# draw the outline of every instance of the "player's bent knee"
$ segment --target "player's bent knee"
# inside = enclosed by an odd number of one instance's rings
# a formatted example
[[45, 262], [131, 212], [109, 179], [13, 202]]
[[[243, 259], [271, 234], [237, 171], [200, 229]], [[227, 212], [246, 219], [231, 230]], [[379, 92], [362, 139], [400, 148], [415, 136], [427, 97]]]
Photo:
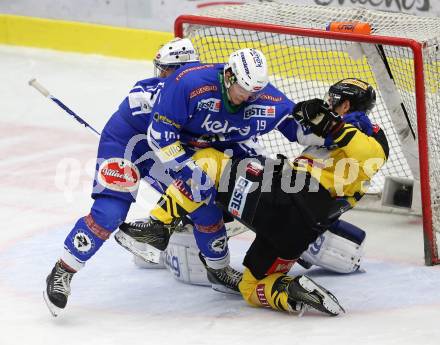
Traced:
[[125, 220], [131, 203], [121, 199], [110, 197], [104, 196], [100, 196], [96, 198], [91, 210], [91, 214], [95, 222], [100, 226], [108, 231], [112, 232], [118, 228], [121, 223]]
[[[190, 199], [186, 194], [186, 192], [181, 190], [178, 185], [172, 184], [167, 189], [165, 194], [162, 198], [161, 202], [153, 209], [152, 214], [156, 219], [160, 219], [162, 222], [167, 223], [171, 222], [173, 218], [181, 216], [187, 213], [192, 213], [205, 204], [202, 202], [196, 202]], [[196, 163], [210, 178], [216, 185], [218, 185], [223, 171], [229, 160], [229, 157], [222, 152], [212, 148], [206, 148], [196, 152], [192, 157]]]

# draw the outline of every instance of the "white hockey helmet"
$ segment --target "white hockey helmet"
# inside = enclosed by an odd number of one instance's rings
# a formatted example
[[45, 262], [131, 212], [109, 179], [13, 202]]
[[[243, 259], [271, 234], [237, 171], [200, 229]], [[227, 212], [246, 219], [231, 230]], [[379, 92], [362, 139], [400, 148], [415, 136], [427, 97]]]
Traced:
[[[227, 89], [235, 82], [248, 92], [257, 93], [261, 91], [269, 83], [267, 62], [263, 53], [257, 49], [249, 48], [246, 48], [235, 51], [230, 55], [228, 63], [224, 65], [225, 85]], [[228, 78], [226, 73], [229, 69], [232, 73], [232, 76]]]
[[176, 38], [162, 46], [157, 53], [155, 58], [153, 61], [155, 68], [160, 71], [163, 71], [169, 68], [178, 68], [184, 64], [190, 62], [199, 62], [199, 57], [192, 43], [189, 39], [185, 38]]

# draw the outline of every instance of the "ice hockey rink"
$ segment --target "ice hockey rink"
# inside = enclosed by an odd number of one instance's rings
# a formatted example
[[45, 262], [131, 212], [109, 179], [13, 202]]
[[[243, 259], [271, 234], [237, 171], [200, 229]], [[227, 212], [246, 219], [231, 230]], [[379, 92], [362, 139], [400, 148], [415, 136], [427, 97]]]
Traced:
[[[81, 126], [54, 104], [27, 85], [30, 78], [36, 78], [55, 95], [100, 131], [135, 81], [152, 76], [152, 63], [7, 46], [0, 46], [0, 144], [1, 156], [0, 307], [0, 344], [50, 345], [55, 344], [150, 344], [301, 344], [308, 345], [335, 344], [440, 344], [440, 267], [424, 267], [421, 218], [392, 214], [352, 211], [344, 217], [367, 230], [366, 256], [363, 267], [366, 272], [349, 275], [331, 274], [317, 268], [307, 274], [334, 293], [346, 310], [346, 314], [334, 318], [312, 313], [299, 317], [264, 309], [251, 308], [238, 296], [221, 294], [206, 287], [185, 285], [175, 280], [167, 270], [143, 270], [135, 266], [131, 255], [116, 244], [113, 237], [72, 281], [72, 291], [66, 311], [56, 319], [50, 316], [42, 297], [46, 277], [62, 250], [64, 239], [76, 219], [88, 213], [91, 203], [89, 195], [98, 139], [95, 134]], [[145, 216], [158, 195], [143, 185], [136, 204], [130, 210], [129, 219]], [[233, 266], [241, 270], [241, 260], [252, 239], [250, 232], [235, 237], [230, 242]], [[303, 272], [298, 268], [292, 274]]]

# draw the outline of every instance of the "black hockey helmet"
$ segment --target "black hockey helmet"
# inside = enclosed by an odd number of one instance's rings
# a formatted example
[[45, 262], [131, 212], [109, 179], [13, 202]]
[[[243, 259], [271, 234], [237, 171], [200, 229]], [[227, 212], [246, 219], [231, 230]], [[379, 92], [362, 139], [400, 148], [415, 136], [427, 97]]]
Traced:
[[372, 86], [362, 80], [355, 78], [348, 78], [339, 81], [330, 87], [328, 93], [328, 100], [332, 109], [336, 107], [346, 100], [350, 101], [350, 111], [361, 111], [368, 113], [375, 106], [376, 100], [376, 93]]

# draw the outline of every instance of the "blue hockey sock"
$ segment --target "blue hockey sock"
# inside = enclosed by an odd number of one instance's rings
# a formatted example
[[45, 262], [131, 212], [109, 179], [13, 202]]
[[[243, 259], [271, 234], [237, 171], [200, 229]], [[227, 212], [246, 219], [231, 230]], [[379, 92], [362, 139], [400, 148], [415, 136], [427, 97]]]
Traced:
[[104, 242], [110, 236], [111, 232], [103, 228], [96, 223], [90, 213], [88, 216], [80, 218], [66, 238], [64, 242], [64, 253], [60, 259], [68, 266], [75, 271], [77, 271], [82, 268], [87, 260], [88, 260], [97, 252]]
[[199, 249], [209, 266], [215, 269], [226, 267], [229, 263], [229, 254], [226, 231], [221, 212], [216, 205], [203, 205], [193, 212], [190, 216], [195, 225], [194, 230], [195, 239]]
[[124, 221], [131, 203], [122, 199], [106, 196], [98, 196], [92, 206], [91, 213], [87, 216], [79, 219], [65, 240], [64, 245], [64, 252], [61, 258], [62, 261], [73, 270], [77, 271], [83, 267], [86, 261], [90, 259], [99, 249], [102, 245], [109, 237], [112, 232]]

